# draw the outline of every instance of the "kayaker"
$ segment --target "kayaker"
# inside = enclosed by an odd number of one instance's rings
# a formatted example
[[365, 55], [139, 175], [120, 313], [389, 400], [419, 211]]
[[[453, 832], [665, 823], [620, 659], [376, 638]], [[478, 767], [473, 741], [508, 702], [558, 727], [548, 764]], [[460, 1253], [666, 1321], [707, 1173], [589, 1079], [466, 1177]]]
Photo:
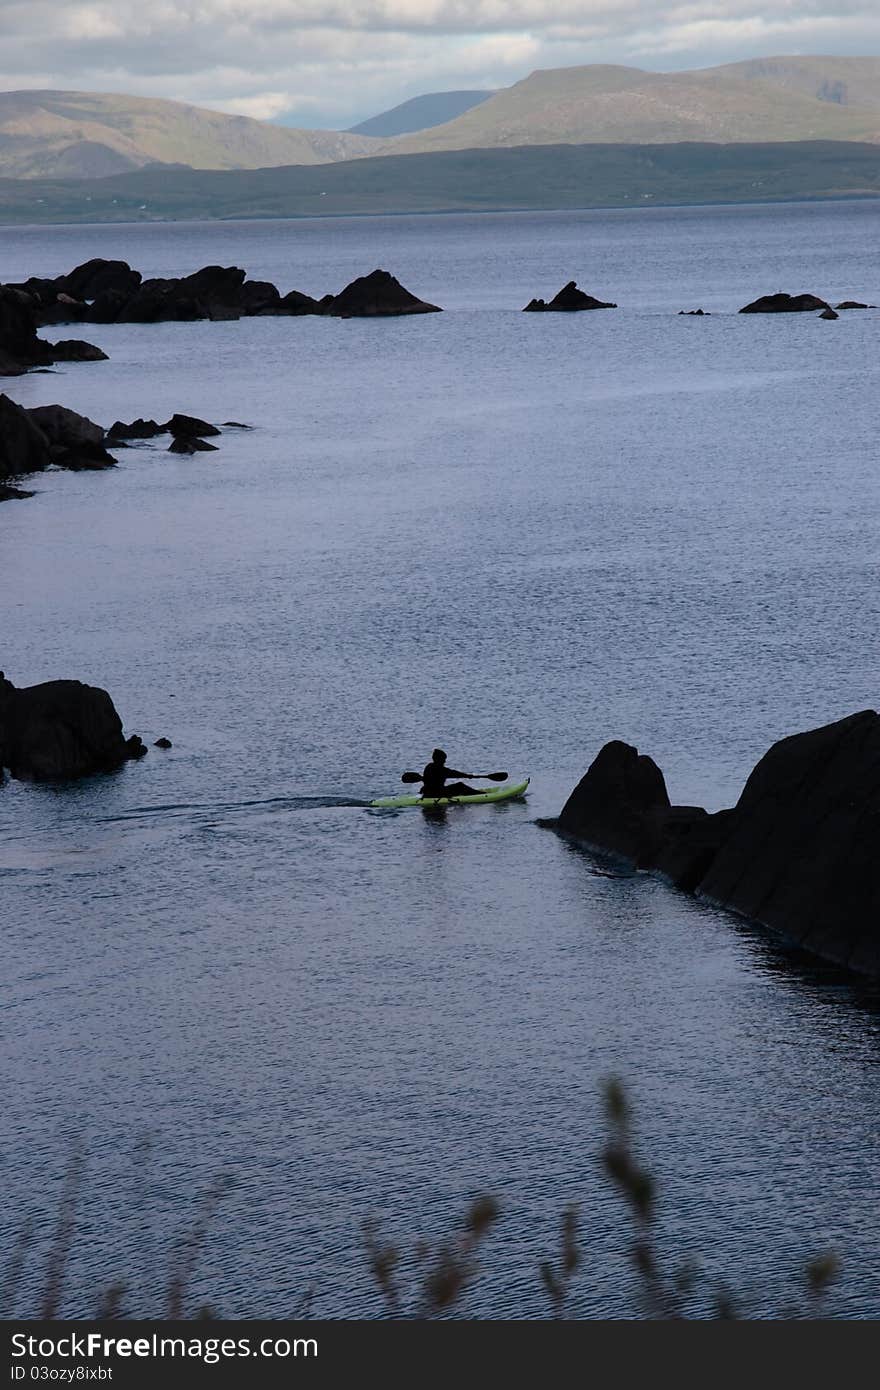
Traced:
[[450, 786], [445, 785], [450, 779], [475, 776], [475, 774], [457, 771], [446, 766], [447, 754], [443, 749], [434, 748], [431, 760], [423, 769], [421, 794], [422, 798], [446, 798], [456, 796], [470, 796], [480, 794], [479, 790], [471, 787], [462, 782], [454, 783]]

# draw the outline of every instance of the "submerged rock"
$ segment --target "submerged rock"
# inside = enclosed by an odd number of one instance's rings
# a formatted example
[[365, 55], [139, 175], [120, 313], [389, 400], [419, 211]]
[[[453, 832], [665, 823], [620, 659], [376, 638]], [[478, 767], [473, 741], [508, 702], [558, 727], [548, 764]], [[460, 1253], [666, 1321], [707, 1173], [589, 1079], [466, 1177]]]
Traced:
[[709, 815], [702, 808], [670, 806], [661, 770], [634, 748], [617, 742], [606, 745], [566, 804], [556, 826], [561, 832], [596, 848], [621, 855], [640, 868], [661, 872], [679, 887], [764, 924], [820, 956], [864, 973], [880, 974], [880, 715], [871, 709], [826, 726], [778, 741], [756, 765], [735, 808]]
[[834, 306], [837, 311], [875, 308], [876, 306], [860, 302], [848, 300], [840, 303]]
[[193, 438], [201, 438], [220, 435], [220, 428], [201, 419], [183, 414], [175, 413], [162, 428], [162, 432], [168, 432], [176, 437]]
[[169, 446], [168, 451], [180, 454], [193, 454], [200, 451], [217, 451], [217, 446], [197, 436], [175, 436]]
[[839, 318], [839, 314], [834, 310], [828, 307], [818, 315], [819, 318], [825, 320], [835, 320]]
[[0, 767], [7, 767], [13, 777], [21, 780], [50, 781], [73, 779], [115, 769], [128, 759], [142, 756], [146, 749], [138, 736], [125, 739], [121, 721], [106, 690], [71, 680], [50, 681], [33, 687], [18, 689], [0, 673]]
[[368, 275], [355, 279], [336, 296], [329, 297], [329, 302], [321, 301], [325, 306], [323, 312], [333, 317], [394, 316], [440, 312], [439, 307], [420, 300], [404, 287], [395, 277], [385, 270], [377, 269]]
[[739, 313], [812, 312], [822, 310], [830, 307], [827, 302], [811, 294], [804, 294], [793, 296], [785, 293], [763, 296], [740, 309]]
[[163, 736], [155, 741], [154, 746], [164, 749], [169, 749], [173, 746], [171, 740]]
[[53, 362], [87, 362], [108, 360], [108, 354], [93, 344], [80, 340], [63, 340], [48, 344]]
[[569, 281], [549, 303], [541, 299], [532, 299], [523, 312], [569, 312], [619, 307], [614, 303], [601, 301], [578, 289], [575, 281]]
[[108, 438], [116, 440], [139, 439], [151, 439], [167, 431], [167, 426], [159, 424], [155, 421], [139, 417], [129, 424], [118, 420], [113, 423], [108, 431]]

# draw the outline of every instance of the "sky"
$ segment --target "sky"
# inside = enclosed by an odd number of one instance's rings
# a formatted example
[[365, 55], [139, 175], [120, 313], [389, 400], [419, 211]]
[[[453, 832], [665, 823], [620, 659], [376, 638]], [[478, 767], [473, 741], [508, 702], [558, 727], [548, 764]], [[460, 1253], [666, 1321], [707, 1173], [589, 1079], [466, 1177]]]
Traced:
[[422, 92], [510, 85], [535, 69], [598, 62], [622, 63], [658, 70], [675, 70], [773, 54], [880, 54], [880, 0], [597, 0], [0, 0], [0, 89], [43, 88], [116, 92], [181, 100], [225, 111], [304, 126], [343, 128]]

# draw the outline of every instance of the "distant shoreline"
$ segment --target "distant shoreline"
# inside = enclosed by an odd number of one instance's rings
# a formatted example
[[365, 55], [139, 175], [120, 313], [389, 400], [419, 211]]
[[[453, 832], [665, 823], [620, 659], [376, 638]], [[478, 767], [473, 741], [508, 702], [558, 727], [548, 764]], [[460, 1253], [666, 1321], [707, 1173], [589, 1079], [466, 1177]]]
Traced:
[[131, 173], [90, 180], [0, 180], [0, 226], [66, 225], [198, 221], [260, 221], [479, 213], [624, 211], [647, 207], [663, 208], [871, 201], [880, 199], [880, 145], [829, 141], [765, 144], [553, 145], [386, 156], [320, 165], [299, 165], [253, 170], [212, 171], [153, 166]]
[[239, 215], [101, 219], [93, 220], [84, 219], [48, 221], [18, 220], [4, 221], [0, 212], [0, 228], [13, 228], [22, 230], [58, 227], [128, 227], [285, 222], [364, 220], [386, 218], [473, 217], [546, 215], [561, 214], [647, 213], [665, 211], [735, 208], [782, 207], [880, 203], [880, 192], [855, 194], [744, 200], [740, 199], [705, 202], [667, 202], [653, 201], [640, 204], [615, 204], [584, 206], [510, 207], [500, 206], [475, 210], [467, 207], [442, 207], [434, 209], [416, 209], [397, 208], [381, 211], [275, 214], [243, 213]]

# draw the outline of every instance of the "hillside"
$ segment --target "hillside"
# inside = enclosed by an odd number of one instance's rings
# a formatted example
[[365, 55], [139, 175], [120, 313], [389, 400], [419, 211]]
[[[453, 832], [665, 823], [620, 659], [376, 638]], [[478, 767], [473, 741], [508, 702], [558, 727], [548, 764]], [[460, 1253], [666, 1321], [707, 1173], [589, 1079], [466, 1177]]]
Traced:
[[666, 143], [679, 141], [766, 142], [817, 140], [880, 141], [880, 58], [778, 57], [688, 72], [660, 73], [619, 66], [591, 66], [537, 71], [447, 124], [396, 140], [395, 149], [402, 152], [575, 143]]
[[291, 217], [370, 213], [612, 207], [880, 196], [880, 147], [870, 143], [810, 142], [773, 144], [565, 145], [511, 149], [451, 151], [424, 155], [390, 156], [322, 166], [214, 172], [156, 168], [91, 181], [0, 181], [0, 219], [7, 223], [155, 221], [165, 219]]
[[230, 169], [325, 163], [375, 152], [375, 144], [365, 137], [344, 133], [290, 129], [239, 116], [232, 116], [170, 101], [108, 94], [52, 91], [0, 92], [0, 175], [18, 178], [58, 177], [63, 178], [98, 177], [140, 168], [155, 162], [207, 169]]
[[495, 94], [492, 90], [462, 90], [426, 94], [410, 99], [351, 128], [350, 133], [374, 137], [392, 137], [412, 132], [424, 130], [451, 121]]

